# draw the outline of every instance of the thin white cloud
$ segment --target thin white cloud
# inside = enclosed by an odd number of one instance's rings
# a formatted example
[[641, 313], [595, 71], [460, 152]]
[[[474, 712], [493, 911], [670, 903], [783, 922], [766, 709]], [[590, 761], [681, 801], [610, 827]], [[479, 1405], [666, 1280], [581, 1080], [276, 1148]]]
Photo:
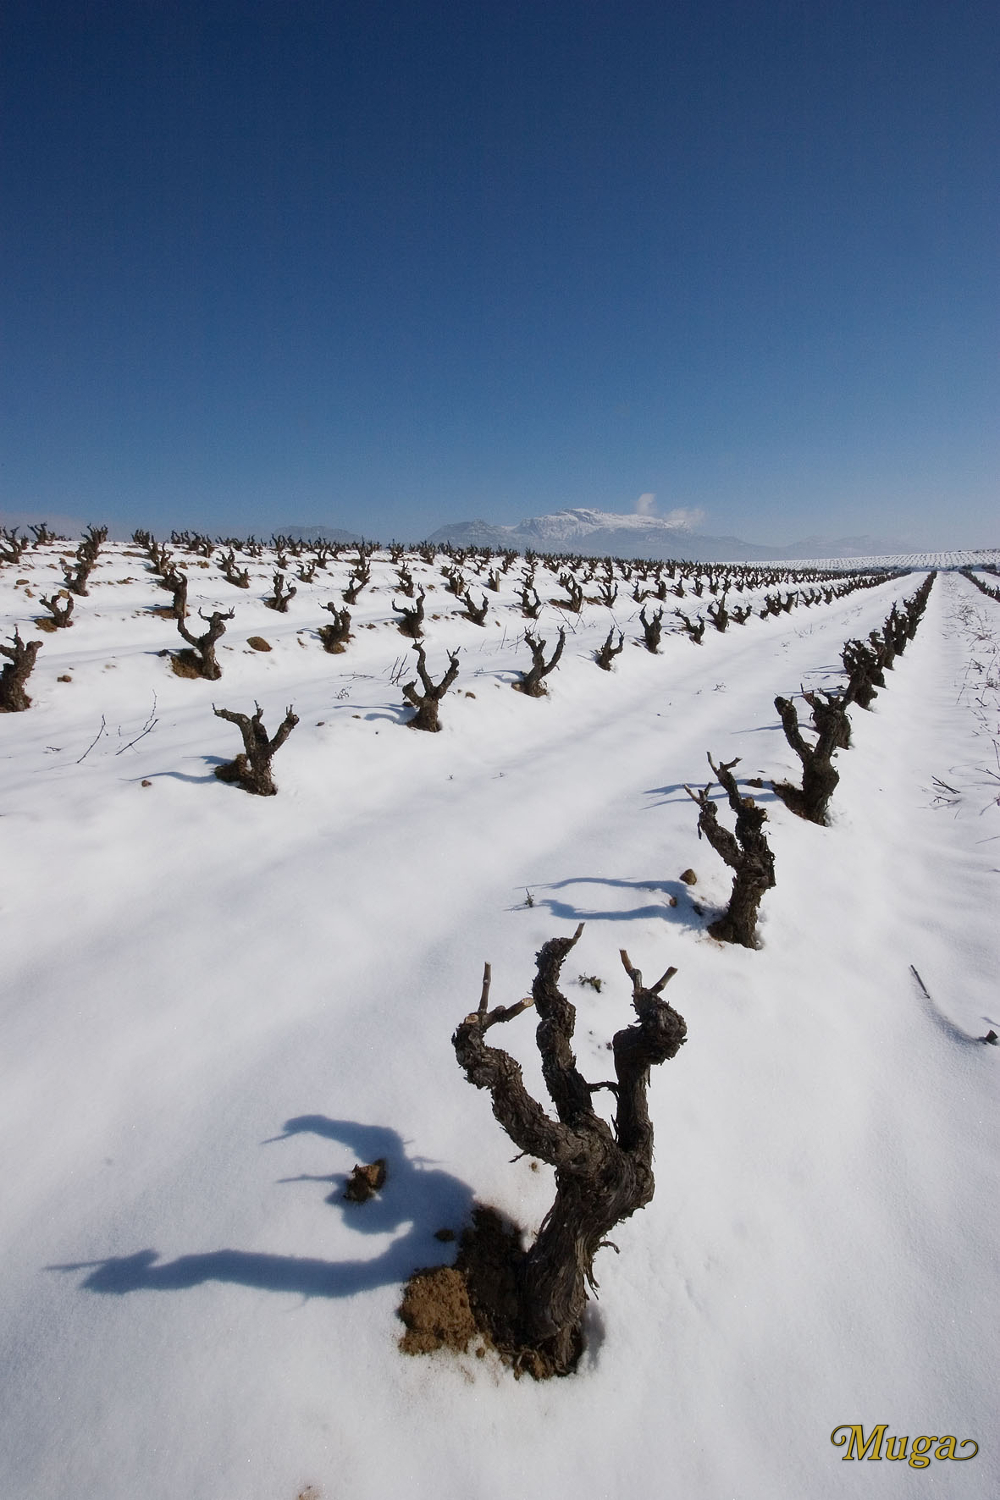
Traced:
[[640, 515], [647, 516], [655, 514], [655, 493], [647, 492], [640, 495], [634, 506], [634, 513]]

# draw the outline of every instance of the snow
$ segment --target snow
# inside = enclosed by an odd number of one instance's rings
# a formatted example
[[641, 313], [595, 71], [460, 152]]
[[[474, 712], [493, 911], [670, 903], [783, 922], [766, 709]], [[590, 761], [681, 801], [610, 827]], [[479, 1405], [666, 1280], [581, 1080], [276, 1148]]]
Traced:
[[[554, 547], [583, 540], [594, 532], [607, 531], [663, 533], [664, 537], [682, 541], [690, 526], [673, 519], [656, 517], [644, 512], [626, 513], [605, 511], [590, 507], [568, 507], [553, 513], [524, 518], [517, 524], [492, 527], [498, 535], [519, 539], [528, 538], [545, 547]], [[486, 526], [485, 521], [473, 524]]]
[[584, 538], [593, 532], [611, 529], [626, 532], [630, 530], [662, 532], [667, 536], [683, 539], [683, 534], [692, 528], [676, 521], [643, 513], [608, 512], [589, 507], [563, 508], [552, 514], [527, 518], [509, 530], [537, 537], [539, 541], [551, 545]]
[[[511, 569], [482, 629], [460, 619], [436, 568], [410, 561], [427, 592], [428, 667], [436, 678], [459, 646], [462, 673], [442, 703], [440, 735], [403, 732], [413, 654], [394, 626], [395, 569], [378, 553], [343, 656], [324, 654], [315, 633], [348, 579], [350, 553], [298, 590], [286, 616], [265, 609], [274, 558], [251, 563], [252, 590], [238, 591], [184, 553], [192, 607], [237, 609], [219, 650], [221, 682], [181, 680], [158, 653], [181, 645], [172, 623], [147, 611], [168, 601], [132, 547], [106, 546], [71, 629], [44, 635], [27, 713], [0, 715], [0, 925], [3, 983], [5, 1185], [1, 1493], [57, 1500], [195, 1500], [406, 1497], [668, 1494], [707, 1500], [833, 1500], [860, 1478], [867, 1494], [995, 1495], [1000, 1477], [994, 1444], [998, 1052], [977, 1039], [997, 1029], [1000, 668], [999, 608], [955, 572], [938, 575], [919, 631], [868, 714], [855, 709], [829, 829], [800, 823], [765, 789], [778, 884], [762, 904], [760, 950], [722, 948], [704, 931], [731, 877], [698, 834], [686, 786], [708, 783], [707, 757], [740, 758], [741, 778], [796, 776], [772, 699], [841, 680], [840, 645], [878, 626], [921, 574], [691, 642], [670, 632], [656, 657], [636, 645], [638, 604], [585, 605], [579, 619], [547, 604], [537, 630], [552, 646], [561, 623], [571, 631], [545, 700], [509, 689], [528, 661]], [[454, 1061], [449, 1036], [477, 999], [484, 960], [492, 961], [495, 1004], [526, 994], [537, 948], [584, 920], [587, 929], [563, 970], [585, 1073], [607, 1076], [606, 1040], [630, 1018], [621, 946], [649, 978], [677, 965], [668, 997], [688, 1020], [689, 1043], [651, 1078], [657, 1177], [655, 1200], [614, 1234], [621, 1253], [601, 1252], [586, 1358], [575, 1376], [538, 1386], [485, 1358], [400, 1355], [395, 1310], [410, 1270], [449, 1258], [433, 1231], [460, 1227], [477, 1199], [536, 1229], [551, 1199], [551, 1172], [520, 1159]], [[829, 1434], [842, 1422], [978, 1440], [974, 1461], [845, 1469]], [[256, 699], [272, 732], [292, 703], [301, 722], [274, 760], [278, 797], [255, 799], [213, 777], [239, 741], [211, 704], [250, 712]], [[28, 640], [64, 549], [37, 547], [0, 572], [0, 614]], [[390, 1164], [383, 1195], [361, 1208], [338, 1198], [352, 1165], [379, 1156]], [[544, 1098], [529, 1013], [504, 1030], [532, 1088]], [[591, 659], [615, 618], [627, 640], [611, 674]], [[562, 596], [554, 577], [538, 569], [543, 600]]]
[[876, 567], [914, 570], [977, 568], [984, 565], [1000, 563], [1000, 549], [958, 549], [931, 551], [884, 552], [877, 555], [860, 554], [844, 559], [829, 556], [812, 558], [805, 555], [794, 560], [787, 560], [781, 565], [794, 568], [870, 569]]

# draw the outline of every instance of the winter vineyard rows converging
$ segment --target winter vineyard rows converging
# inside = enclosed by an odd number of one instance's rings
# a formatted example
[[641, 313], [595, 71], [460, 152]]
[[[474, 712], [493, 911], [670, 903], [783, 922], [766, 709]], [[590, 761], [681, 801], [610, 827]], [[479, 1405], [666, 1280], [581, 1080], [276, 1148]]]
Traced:
[[[340, 545], [275, 536], [269, 543], [175, 532], [167, 545], [138, 530], [129, 545], [110, 544], [105, 529], [91, 526], [76, 548], [40, 527], [32, 537], [0, 533], [0, 595], [6, 627], [0, 675], [0, 713], [42, 715], [64, 730], [68, 717], [57, 684], [96, 683], [102, 670], [127, 670], [136, 692], [152, 690], [153, 707], [133, 737], [119, 726], [119, 756], [154, 734], [159, 714], [187, 712], [186, 693], [204, 714], [205, 737], [217, 718], [238, 730], [243, 749], [213, 767], [212, 778], [258, 796], [276, 795], [272, 760], [302, 722], [292, 702], [271, 734], [259, 698], [274, 700], [273, 675], [310, 685], [311, 700], [348, 732], [348, 715], [376, 735], [374, 724], [459, 734], [441, 707], [448, 691], [468, 723], [469, 701], [491, 688], [508, 687], [530, 702], [506, 713], [557, 715], [561, 694], [553, 689], [571, 658], [576, 682], [589, 671], [593, 699], [634, 659], [659, 658], [664, 681], [643, 677], [643, 692], [664, 693], [679, 652], [697, 651], [718, 672], [733, 642], [809, 624], [835, 609], [844, 621], [837, 686], [814, 686], [772, 699], [786, 743], [800, 764], [801, 785], [776, 771], [774, 780], [736, 778], [738, 763], [706, 745], [712, 780], [695, 790], [690, 766], [678, 785], [697, 807], [697, 832], [733, 873], [728, 904], [705, 924], [710, 937], [754, 951], [759, 945], [759, 906], [777, 879], [760, 789], [805, 822], [827, 827], [840, 776], [834, 759], [851, 747], [850, 707], [868, 711], [917, 630], [936, 575], [930, 571], [911, 593], [900, 569], [825, 570], [527, 555], [425, 546]], [[496, 1117], [520, 1150], [555, 1167], [557, 1196], [534, 1243], [525, 1251], [495, 1222], [481, 1217], [459, 1260], [473, 1323], [519, 1372], [566, 1374], [578, 1365], [593, 1261], [612, 1227], [652, 1198], [652, 1130], [645, 1101], [650, 1067], [674, 1056], [686, 1037], [686, 1022], [660, 995], [673, 970], [649, 987], [622, 949], [638, 1021], [613, 1038], [615, 1083], [588, 1084], [578, 1070], [572, 1046], [576, 1014], [557, 986], [561, 967], [582, 929], [544, 944], [530, 1000], [488, 1010], [489, 968], [479, 1008], [460, 1023], [452, 1042], [468, 1081], [490, 1092]], [[484, 1041], [485, 1032], [531, 1006], [538, 1012], [541, 1066], [558, 1118], [552, 1121], [528, 1092], [512, 1058]], [[856, 604], [871, 591], [882, 623], [852, 635]], [[240, 706], [217, 706], [206, 693], [236, 681]], [[604, 1087], [614, 1095], [614, 1123], [597, 1114], [592, 1095]], [[490, 1281], [483, 1265], [506, 1257], [507, 1282]], [[419, 1313], [411, 1296], [408, 1338], [419, 1348]], [[103, 713], [100, 731], [74, 763], [81, 764], [108, 732]], [[999, 592], [967, 570], [964, 575], [995, 600]], [[335, 759], [336, 735], [323, 737]]]

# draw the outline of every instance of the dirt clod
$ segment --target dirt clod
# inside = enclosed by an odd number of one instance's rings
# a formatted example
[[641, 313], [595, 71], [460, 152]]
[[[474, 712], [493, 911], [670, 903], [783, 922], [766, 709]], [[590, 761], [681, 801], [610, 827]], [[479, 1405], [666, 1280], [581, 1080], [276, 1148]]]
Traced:
[[344, 1197], [348, 1202], [361, 1203], [366, 1202], [381, 1190], [387, 1178], [386, 1161], [383, 1157], [370, 1164], [359, 1164], [355, 1166], [345, 1188]]
[[271, 645], [262, 637], [256, 635], [247, 638], [247, 645], [255, 650], [263, 652], [270, 652], [272, 649]]
[[693, 869], [689, 868], [680, 874], [679, 879], [687, 885], [693, 885], [697, 883], [697, 876]]
[[470, 1342], [478, 1336], [479, 1330], [471, 1308], [465, 1276], [458, 1268], [440, 1266], [416, 1271], [407, 1282], [399, 1314], [407, 1330], [398, 1344], [402, 1352], [413, 1355], [427, 1353], [445, 1347], [458, 1352], [466, 1352]]
[[415, 1272], [407, 1283], [398, 1314], [408, 1329], [398, 1345], [405, 1354], [423, 1354], [443, 1347], [464, 1353], [476, 1339], [475, 1355], [482, 1359], [487, 1349], [493, 1349], [518, 1378], [525, 1371], [540, 1380], [558, 1373], [547, 1351], [526, 1347], [517, 1327], [518, 1306], [517, 1277], [524, 1254], [519, 1230], [492, 1207], [478, 1206], [473, 1212], [472, 1224], [462, 1232], [456, 1265], [425, 1268]]
[[192, 651], [183, 649], [177, 652], [169, 653], [171, 667], [175, 675], [179, 677], [193, 680], [201, 677], [202, 673], [197, 663], [197, 659]]

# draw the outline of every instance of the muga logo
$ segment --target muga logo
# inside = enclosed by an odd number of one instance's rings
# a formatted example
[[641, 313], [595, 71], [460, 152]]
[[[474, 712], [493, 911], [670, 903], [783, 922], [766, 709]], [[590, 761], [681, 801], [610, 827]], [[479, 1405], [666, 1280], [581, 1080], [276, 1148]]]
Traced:
[[[972, 1439], [958, 1440], [953, 1435], [933, 1436], [922, 1435], [914, 1439], [911, 1448], [909, 1437], [886, 1436], [887, 1424], [876, 1425], [866, 1441], [862, 1424], [841, 1424], [830, 1434], [833, 1446], [848, 1448], [841, 1461], [857, 1460], [881, 1461], [884, 1457], [890, 1461], [905, 1461], [915, 1469], [928, 1467], [932, 1456], [939, 1460], [967, 1461], [978, 1454], [978, 1444]], [[960, 1454], [956, 1449], [972, 1446], [973, 1453]], [[936, 1443], [936, 1451], [930, 1454]], [[883, 1456], [883, 1443], [886, 1451]]]

